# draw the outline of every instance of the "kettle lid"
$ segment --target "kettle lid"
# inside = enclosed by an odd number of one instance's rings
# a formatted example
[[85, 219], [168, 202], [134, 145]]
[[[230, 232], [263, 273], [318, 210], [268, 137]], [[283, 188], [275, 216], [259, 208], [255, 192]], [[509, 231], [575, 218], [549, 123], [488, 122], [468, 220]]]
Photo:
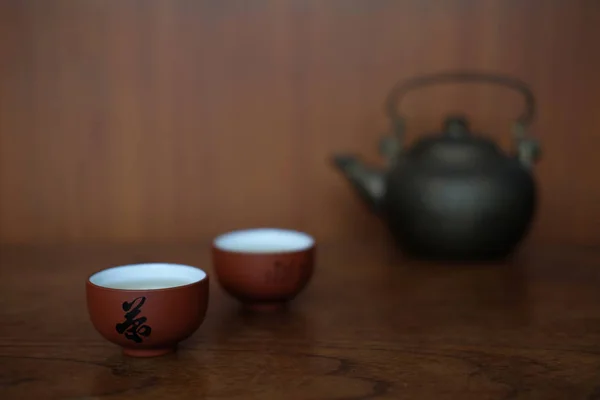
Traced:
[[447, 152], [455, 153], [459, 152], [464, 156], [469, 156], [499, 154], [499, 148], [495, 142], [479, 135], [474, 135], [470, 128], [469, 122], [465, 116], [459, 115], [450, 115], [445, 119], [441, 133], [431, 135], [418, 140], [409, 152], [413, 155], [421, 155], [425, 152], [429, 154], [437, 154], [441, 156]]

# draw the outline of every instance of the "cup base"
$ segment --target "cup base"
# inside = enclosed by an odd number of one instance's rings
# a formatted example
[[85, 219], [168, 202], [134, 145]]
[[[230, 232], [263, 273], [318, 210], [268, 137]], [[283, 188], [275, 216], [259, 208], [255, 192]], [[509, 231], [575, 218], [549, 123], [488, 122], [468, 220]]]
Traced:
[[176, 352], [176, 345], [171, 347], [166, 347], [146, 349], [124, 348], [122, 350], [123, 354], [130, 357], [141, 358], [146, 358], [163, 356], [169, 354]]
[[243, 306], [245, 309], [254, 312], [276, 312], [284, 310], [287, 306], [287, 302], [254, 302], [252, 303], [244, 303]]

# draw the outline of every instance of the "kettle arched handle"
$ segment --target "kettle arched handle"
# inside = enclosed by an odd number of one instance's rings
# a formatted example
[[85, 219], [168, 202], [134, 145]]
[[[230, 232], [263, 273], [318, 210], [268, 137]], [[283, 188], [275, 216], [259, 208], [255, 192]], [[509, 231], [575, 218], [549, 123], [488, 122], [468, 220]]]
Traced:
[[[525, 109], [518, 117], [513, 127], [513, 133], [519, 148], [519, 157], [524, 164], [531, 164], [539, 157], [539, 145], [536, 140], [528, 136], [526, 132], [535, 117], [536, 107], [536, 101], [532, 91], [526, 83], [516, 78], [488, 73], [478, 72], [456, 71], [454, 72], [444, 72], [418, 76], [396, 83], [389, 92], [385, 104], [385, 110], [392, 123], [392, 131], [398, 141], [402, 140], [404, 132], [404, 118], [398, 113], [398, 108], [405, 95], [414, 90], [427, 86], [446, 83], [488, 83], [510, 88], [518, 92], [525, 98]], [[400, 146], [399, 142], [396, 146]]]

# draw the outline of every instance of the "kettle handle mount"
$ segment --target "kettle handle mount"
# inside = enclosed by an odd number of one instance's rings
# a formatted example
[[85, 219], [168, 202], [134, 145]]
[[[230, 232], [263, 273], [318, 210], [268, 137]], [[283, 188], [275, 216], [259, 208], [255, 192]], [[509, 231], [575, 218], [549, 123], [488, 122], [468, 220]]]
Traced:
[[535, 97], [527, 84], [519, 79], [507, 76], [477, 72], [457, 71], [459, 72], [447, 72], [417, 76], [404, 81], [399, 82], [393, 86], [388, 95], [385, 104], [385, 111], [391, 121], [392, 137], [384, 138], [380, 146], [380, 151], [391, 163], [401, 149], [405, 126], [405, 119], [398, 113], [398, 107], [405, 96], [412, 91], [427, 86], [448, 83], [487, 83], [507, 87], [520, 93], [524, 97], [525, 109], [517, 118], [513, 126], [513, 136], [517, 146], [517, 156], [525, 166], [529, 167], [540, 157], [540, 146], [537, 140], [529, 135], [527, 131], [535, 116], [536, 108]]

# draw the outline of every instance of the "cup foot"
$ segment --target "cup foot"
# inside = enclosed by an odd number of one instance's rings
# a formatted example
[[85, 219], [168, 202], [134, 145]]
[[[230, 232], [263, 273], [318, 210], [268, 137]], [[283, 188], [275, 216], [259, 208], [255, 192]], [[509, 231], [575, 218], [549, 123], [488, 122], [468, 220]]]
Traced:
[[244, 308], [250, 311], [257, 312], [275, 312], [284, 310], [287, 306], [287, 302], [255, 302], [251, 303], [243, 303]]
[[171, 347], [156, 348], [146, 349], [124, 348], [122, 350], [124, 355], [132, 357], [142, 358], [155, 357], [163, 356], [172, 353], [176, 352], [176, 345]]

